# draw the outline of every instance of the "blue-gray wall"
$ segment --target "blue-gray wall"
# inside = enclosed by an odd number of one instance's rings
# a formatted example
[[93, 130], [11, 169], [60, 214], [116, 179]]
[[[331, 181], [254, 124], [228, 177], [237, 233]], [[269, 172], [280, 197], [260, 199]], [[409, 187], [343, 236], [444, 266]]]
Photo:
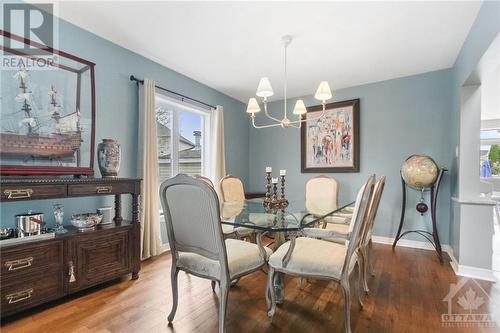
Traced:
[[[386, 175], [387, 181], [374, 232], [378, 236], [394, 237], [399, 222], [401, 203], [401, 183], [399, 173], [402, 162], [410, 155], [416, 153], [428, 154], [434, 158], [440, 166], [449, 166], [452, 152], [450, 147], [451, 87], [451, 70], [444, 70], [338, 90], [334, 92], [334, 101], [360, 98], [361, 169], [359, 173], [338, 173], [328, 174], [340, 181], [340, 201], [355, 198], [356, 193], [369, 174]], [[296, 129], [252, 129], [250, 133], [250, 190], [255, 191], [264, 190], [264, 170], [267, 165], [272, 166], [274, 170], [287, 169], [288, 173], [287, 188], [289, 198], [303, 200], [305, 181], [316, 174], [300, 174], [300, 131]], [[450, 197], [449, 177], [445, 177], [440, 194], [439, 230], [443, 243], [448, 243]], [[413, 209], [419, 198], [419, 193], [409, 189], [406, 224], [410, 228], [426, 228], [429, 224], [429, 214], [423, 217]], [[320, 104], [309, 95], [303, 98], [307, 106]], [[282, 110], [282, 102], [271, 103], [270, 110]], [[259, 115], [259, 122], [266, 122], [263, 116]], [[290, 108], [294, 105], [291, 101]]]
[[[213, 105], [223, 105], [225, 114], [226, 163], [228, 172], [242, 177], [248, 183], [249, 127], [244, 104], [213, 89], [108, 41], [80, 28], [61, 20], [59, 28], [59, 49], [89, 60], [96, 63], [96, 90], [97, 96], [96, 143], [103, 138], [116, 138], [122, 145], [123, 160], [119, 176], [130, 177], [136, 176], [138, 136], [137, 88], [128, 78], [132, 74], [140, 78], [148, 77], [155, 80], [157, 84]], [[11, 203], [0, 204], [1, 214], [0, 226], [13, 226], [14, 215], [25, 211], [29, 208], [49, 214], [45, 217], [52, 222], [51, 209], [54, 199], [35, 202]], [[86, 199], [56, 200], [65, 204], [67, 213], [92, 211], [101, 204], [100, 200], [87, 198]], [[100, 176], [96, 163], [95, 168], [96, 176]], [[1, 80], [11, 80], [10, 76], [6, 78], [0, 77]]]
[[[452, 70], [452, 107], [451, 130], [450, 134], [451, 138], [451, 145], [454, 149], [459, 143], [461, 92], [461, 88], [465, 81], [475, 69], [482, 56], [486, 51], [491, 43], [500, 32], [500, 1], [487, 1], [484, 2], [472, 27], [463, 45]], [[455, 258], [459, 260], [459, 254], [460, 220], [458, 214], [458, 210], [452, 207], [450, 213], [450, 245], [452, 246]], [[458, 161], [454, 154], [452, 163], [453, 167], [451, 174], [451, 187], [452, 195], [458, 195]]]

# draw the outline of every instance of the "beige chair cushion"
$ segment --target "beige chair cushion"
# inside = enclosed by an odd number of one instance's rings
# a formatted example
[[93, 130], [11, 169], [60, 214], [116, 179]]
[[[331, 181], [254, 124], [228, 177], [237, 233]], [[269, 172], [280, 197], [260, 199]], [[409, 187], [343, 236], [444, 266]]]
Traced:
[[323, 219], [328, 223], [342, 224], [346, 224], [346, 225], [350, 223], [351, 219], [350, 217], [348, 218], [347, 218], [343, 216], [338, 216], [334, 214], [335, 215], [328, 216]]
[[318, 176], [308, 180], [306, 184], [306, 196], [305, 205], [308, 212], [317, 216], [322, 216], [336, 209], [337, 207], [338, 184], [336, 180], [330, 177], [324, 176]]
[[[283, 268], [283, 259], [289, 249], [290, 241], [286, 242], [275, 251], [269, 258], [269, 265], [285, 272], [298, 275], [308, 275], [338, 279], [340, 278], [346, 255], [347, 248], [343, 245], [317, 239], [305, 237], [300, 237], [296, 239], [296, 243], [289, 262], [285, 268]], [[353, 264], [356, 262], [353, 259]]]
[[245, 200], [245, 196], [243, 184], [239, 178], [231, 176], [227, 176], [221, 180], [221, 189], [224, 202], [242, 202]]
[[[260, 256], [259, 246], [255, 244], [235, 239], [225, 239], [228, 263], [230, 278], [254, 270], [265, 263], [264, 259]], [[218, 261], [193, 253], [183, 252], [179, 252], [177, 266], [201, 275], [220, 279], [220, 266]], [[267, 247], [264, 247], [267, 255], [266, 261], [272, 253], [271, 249]]]
[[327, 224], [325, 228], [327, 230], [331, 230], [336, 232], [340, 234], [345, 234], [345, 237], [341, 237], [321, 238], [321, 239], [340, 244], [345, 245], [349, 234], [349, 225], [347, 224]]

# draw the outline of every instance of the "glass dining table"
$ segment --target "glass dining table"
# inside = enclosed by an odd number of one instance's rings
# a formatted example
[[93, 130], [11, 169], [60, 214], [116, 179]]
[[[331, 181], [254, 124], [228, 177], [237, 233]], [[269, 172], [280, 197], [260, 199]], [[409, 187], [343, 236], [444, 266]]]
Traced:
[[[352, 210], [355, 202], [351, 200], [340, 200], [339, 205], [330, 211], [313, 214], [309, 212], [306, 208], [304, 200], [296, 199], [289, 200], [287, 207], [273, 208], [269, 208], [264, 205], [264, 198], [258, 198], [254, 199], [249, 199], [242, 202], [226, 202], [221, 204], [221, 223], [231, 226], [236, 230], [240, 228], [254, 229], [257, 233], [272, 233], [273, 240], [272, 244], [274, 249], [276, 249], [292, 237], [297, 237], [303, 228], [322, 227], [325, 220], [332, 216], [336, 216], [337, 220], [341, 221], [343, 217], [347, 218]], [[282, 275], [277, 274], [275, 285], [276, 296], [278, 304], [283, 301], [283, 287], [284, 283]]]

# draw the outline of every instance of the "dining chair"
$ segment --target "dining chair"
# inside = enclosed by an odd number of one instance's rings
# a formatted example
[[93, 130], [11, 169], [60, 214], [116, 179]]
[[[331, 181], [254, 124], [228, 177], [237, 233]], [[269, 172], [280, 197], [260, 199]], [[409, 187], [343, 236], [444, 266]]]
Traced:
[[214, 184], [210, 178], [200, 175], [195, 175], [194, 178], [197, 179], [201, 180], [208, 184], [210, 187], [215, 188], [214, 185]]
[[[221, 179], [220, 184], [221, 193], [223, 202], [244, 202], [246, 198], [245, 199], [245, 195], [243, 183], [240, 178], [232, 175], [227, 175]], [[238, 237], [248, 237], [253, 242], [255, 242], [256, 234], [254, 230], [248, 228], [240, 227], [238, 230]]]
[[263, 248], [259, 237], [256, 244], [235, 239], [224, 239], [221, 226], [219, 201], [215, 190], [202, 180], [198, 180], [186, 175], [181, 174], [162, 182], [160, 189], [160, 197], [166, 221], [168, 238], [172, 256], [171, 277], [173, 302], [172, 309], [168, 317], [169, 323], [173, 321], [178, 306], [178, 274], [180, 270], [199, 277], [219, 282], [219, 332], [225, 332], [225, 319], [229, 286], [231, 281], [258, 270], [264, 266], [272, 251], [268, 248]]
[[[362, 234], [366, 225], [368, 206], [374, 182], [374, 177], [372, 174], [358, 192], [353, 216], [354, 224], [349, 243], [344, 245], [326, 241], [318, 238], [323, 237], [336, 237], [336, 232], [319, 228], [305, 228], [301, 231], [305, 237], [293, 238], [278, 248], [269, 258], [268, 280], [266, 293], [268, 293], [270, 299], [268, 311], [268, 316], [272, 319], [276, 310], [276, 299], [274, 284], [276, 273], [287, 274], [298, 277], [329, 280], [339, 283], [343, 291], [344, 301], [345, 333], [351, 333], [350, 318], [350, 291], [349, 278], [356, 265], [360, 268], [357, 258]], [[358, 299], [360, 306], [363, 306], [361, 297], [358, 291]]]
[[[372, 233], [381, 198], [385, 185], [386, 176], [381, 176], [379, 180], [375, 183], [368, 208], [367, 219], [367, 224], [361, 239], [360, 252], [363, 272], [362, 273], [363, 287], [365, 292], [369, 294], [369, 288], [367, 282], [367, 275], [369, 270], [373, 276]], [[340, 236], [333, 238], [322, 238], [325, 240], [332, 241], [338, 243], [343, 244], [350, 238], [350, 234], [352, 231], [353, 224], [328, 223], [322, 228], [336, 232]]]
[[[225, 238], [235, 238], [240, 239], [241, 237], [237, 230], [238, 229], [228, 225], [222, 224], [222, 230]], [[203, 181], [211, 187], [215, 189], [214, 184], [211, 180], [210, 178], [200, 175], [195, 175], [194, 178]]]
[[328, 176], [321, 175], [309, 179], [306, 183], [305, 190], [305, 205], [308, 212], [315, 216], [323, 216], [338, 208], [338, 202], [339, 184], [337, 180]]
[[244, 187], [241, 179], [235, 176], [231, 175], [227, 175], [221, 179], [220, 184], [223, 202], [227, 202], [244, 201], [245, 197]]

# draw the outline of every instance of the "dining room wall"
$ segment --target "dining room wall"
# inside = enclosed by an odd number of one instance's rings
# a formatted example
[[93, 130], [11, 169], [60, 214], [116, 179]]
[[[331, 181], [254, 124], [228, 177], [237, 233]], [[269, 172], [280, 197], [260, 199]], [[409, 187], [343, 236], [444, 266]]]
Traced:
[[[59, 49], [96, 63], [96, 145], [103, 138], [115, 138], [120, 142], [122, 149], [122, 162], [119, 177], [137, 177], [138, 129], [137, 86], [129, 80], [131, 73], [139, 78], [152, 78], [159, 85], [210, 104], [223, 106], [225, 119], [225, 147], [227, 171], [242, 178], [245, 184], [248, 180], [249, 136], [249, 128], [243, 103], [218, 91], [144, 57], [63, 20], [55, 19], [59, 21]], [[4, 203], [0, 205], [1, 227], [8, 227], [14, 225], [14, 215], [25, 212], [29, 209], [45, 213], [49, 223], [53, 224], [52, 207], [53, 202], [63, 203], [67, 214], [94, 211], [98, 206], [111, 204], [111, 199], [80, 198], [64, 200], [48, 200], [12, 203]], [[128, 201], [124, 201], [125, 216], [129, 216]], [[101, 176], [95, 161], [94, 169], [97, 177]], [[11, 82], [11, 77], [5, 78], [5, 82]]]
[[[450, 168], [455, 150], [450, 138], [452, 111], [452, 69], [448, 69], [363, 85], [334, 91], [333, 101], [339, 101], [360, 98], [360, 173], [328, 173], [340, 182], [340, 202], [354, 199], [357, 191], [370, 174], [385, 175], [387, 180], [374, 230], [374, 235], [386, 237], [395, 237], [400, 218], [402, 195], [399, 170], [405, 159], [412, 154], [417, 153], [431, 155], [440, 166]], [[279, 127], [267, 129], [250, 129], [250, 173], [249, 190], [254, 191], [265, 191], [265, 166], [272, 166], [276, 176], [279, 169], [287, 169], [286, 189], [289, 199], [304, 200], [305, 181], [318, 174], [301, 172], [300, 129], [283, 129]], [[447, 244], [449, 240], [450, 200], [450, 177], [445, 174], [439, 195], [438, 228], [442, 243]], [[414, 208], [420, 197], [420, 193], [408, 189], [408, 195], [405, 228], [430, 230], [430, 214], [420, 215]], [[271, 102], [269, 109], [279, 114], [284, 106], [282, 101]], [[320, 104], [311, 96], [303, 96], [306, 106]], [[258, 115], [257, 122], [265, 122], [264, 116]], [[290, 99], [289, 108], [293, 107], [295, 99]], [[411, 235], [410, 239], [425, 240]]]
[[[462, 87], [467, 79], [476, 68], [481, 58], [490, 46], [493, 41], [500, 33], [500, 2], [496, 1], [484, 1], [480, 10], [458, 55], [452, 70], [453, 74], [452, 83], [452, 105], [451, 130], [449, 134], [451, 138], [451, 144], [454, 148], [459, 146], [460, 127], [461, 95]], [[457, 261], [460, 261], [460, 210], [457, 204], [453, 204], [450, 211], [450, 244], [453, 250], [453, 254]], [[453, 166], [450, 176], [451, 186], [451, 194], [457, 197], [459, 184], [458, 173], [458, 156], [453, 156], [452, 164]]]

